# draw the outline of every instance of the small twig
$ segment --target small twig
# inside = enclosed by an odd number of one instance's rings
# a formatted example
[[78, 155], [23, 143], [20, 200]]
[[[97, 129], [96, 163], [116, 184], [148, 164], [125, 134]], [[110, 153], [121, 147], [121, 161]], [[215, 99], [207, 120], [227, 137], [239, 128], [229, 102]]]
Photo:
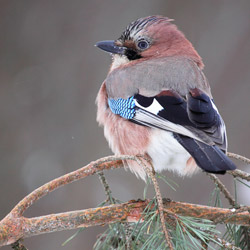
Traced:
[[203, 241], [201, 239], [201, 242], [202, 250], [208, 250], [209, 242], [207, 240]]
[[227, 171], [228, 174], [230, 174], [235, 177], [238, 177], [245, 180], [250, 181], [250, 174], [245, 172], [241, 170], [236, 169], [236, 170], [231, 171]]
[[[103, 172], [104, 171], [101, 171], [97, 173], [97, 174], [104, 188], [106, 195], [108, 204], [115, 204], [116, 202], [115, 198], [113, 198], [111, 188], [110, 190], [109, 184], [108, 184], [105, 176]], [[126, 223], [126, 222], [122, 224], [124, 224], [125, 232], [125, 249], [127, 250], [131, 250], [131, 240], [132, 240], [130, 236], [131, 236], [131, 232], [132, 232], [130, 223]]]
[[[104, 174], [103, 171], [101, 171], [97, 173], [102, 184], [104, 188], [107, 198], [108, 203], [110, 204], [114, 204], [116, 203], [116, 199], [112, 196], [112, 192], [108, 184]], [[130, 223], [125, 222], [124, 224], [125, 232], [125, 248], [126, 250], [130, 250], [131, 248], [131, 240], [132, 240], [130, 236], [131, 236], [131, 232], [132, 232]]]
[[214, 234], [213, 236], [216, 241], [220, 243], [223, 247], [223, 249], [234, 250], [242, 250], [241, 248], [237, 247], [233, 244], [224, 240], [224, 239], [219, 238], [218, 236]]
[[228, 190], [225, 186], [215, 174], [213, 174], [207, 173], [207, 174], [214, 182], [218, 187], [222, 193], [223, 193], [225, 197], [229, 202], [230, 205], [236, 208], [237, 207], [239, 207], [236, 202], [235, 200]]
[[[210, 232], [205, 230], [205, 232], [209, 234], [214, 240], [215, 241], [211, 241], [214, 243], [220, 246], [221, 248], [223, 245], [223, 249], [234, 250], [242, 250], [241, 248], [237, 247], [233, 244], [224, 240], [224, 239], [219, 238], [216, 234]], [[206, 239], [205, 243], [204, 241], [202, 241], [202, 245], [203, 249], [201, 250], [206, 249], [208, 249], [208, 245], [209, 243]], [[190, 232], [192, 235], [198, 239], [200, 238], [198, 237], [196, 237], [198, 236], [193, 234], [195, 233], [191, 232]]]
[[[250, 174], [240, 170], [237, 169], [233, 171], [228, 171], [226, 172], [234, 176], [235, 177], [239, 177], [245, 180], [250, 181]], [[227, 152], [227, 156], [234, 159], [239, 160], [247, 164], [250, 164], [250, 159], [235, 153]]]
[[246, 241], [246, 245], [247, 249], [250, 249], [250, 227], [248, 227], [242, 226], [242, 228], [244, 232], [244, 237]]
[[17, 250], [28, 250], [20, 241], [20, 240], [16, 241], [15, 243], [11, 244], [12, 249]]
[[137, 158], [136, 159], [139, 165], [143, 167], [146, 172], [151, 179], [155, 190], [158, 207], [160, 219], [163, 231], [168, 245], [170, 250], [174, 250], [173, 246], [172, 242], [171, 242], [169, 233], [166, 227], [164, 215], [164, 212], [163, 201], [159, 186], [154, 174], [154, 169], [151, 161], [143, 156], [140, 158], [142, 158], [148, 162], [151, 166], [151, 169], [142, 161]]
[[[223, 239], [219, 238], [217, 235], [205, 230], [205, 232], [209, 234], [215, 241], [212, 241], [216, 244], [220, 246], [222, 245], [225, 248], [223, 249], [236, 250], [242, 250], [231, 243], [228, 242]], [[209, 241], [207, 240], [203, 241], [200, 237], [191, 230], [184, 225], [181, 220], [177, 217], [176, 219], [178, 220], [179, 224], [181, 224], [185, 229], [185, 230], [189, 231], [190, 234], [198, 240], [200, 240], [201, 242], [202, 250], [204, 250], [208, 249], [209, 243]], [[245, 211], [248, 211], [249, 209], [248, 207], [244, 207], [244, 209], [238, 209], [237, 212], [238, 213]], [[230, 215], [232, 216], [233, 212], [235, 215], [236, 211], [232, 212], [230, 211], [227, 215], [231, 214]], [[217, 217], [212, 221], [216, 224]], [[227, 218], [230, 216], [225, 216], [225, 213], [224, 215], [223, 214], [225, 220]], [[193, 217], [192, 215], [191, 217]]]
[[227, 156], [230, 156], [228, 157], [233, 158], [241, 161], [245, 163], [250, 164], [250, 159], [240, 155], [234, 153], [228, 152], [227, 151]]
[[132, 248], [131, 243], [133, 239], [132, 240], [132, 235], [133, 229], [130, 224], [131, 223], [125, 223], [125, 240], [126, 238], [125, 249], [128, 250], [132, 250]]
[[101, 171], [97, 173], [98, 176], [104, 188], [106, 194], [107, 200], [109, 203], [110, 204], [114, 204], [116, 203], [115, 200], [112, 195], [112, 192], [108, 184], [104, 174], [103, 171]]
[[105, 157], [91, 163], [86, 166], [79, 169], [70, 173], [55, 179], [49, 182], [38, 188], [31, 193], [18, 203], [11, 212], [13, 214], [16, 216], [22, 216], [25, 211], [35, 202], [50, 192], [51, 192], [60, 187], [86, 177], [102, 170], [106, 170], [114, 168], [119, 168], [123, 166], [122, 160], [131, 159], [133, 157], [125, 156], [118, 156], [120, 157], [112, 156], [108, 156], [110, 157]]

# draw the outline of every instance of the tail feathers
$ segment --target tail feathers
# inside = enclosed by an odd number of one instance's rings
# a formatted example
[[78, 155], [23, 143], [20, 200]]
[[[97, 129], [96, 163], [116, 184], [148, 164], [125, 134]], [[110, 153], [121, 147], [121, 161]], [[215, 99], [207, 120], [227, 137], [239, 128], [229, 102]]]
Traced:
[[220, 174], [224, 174], [228, 170], [232, 170], [236, 169], [236, 167], [234, 163], [216, 146], [211, 146], [195, 140], [191, 138], [182, 135], [176, 134], [175, 133], [175, 137], [178, 141], [190, 154], [195, 160], [198, 166], [207, 172], [212, 173]]

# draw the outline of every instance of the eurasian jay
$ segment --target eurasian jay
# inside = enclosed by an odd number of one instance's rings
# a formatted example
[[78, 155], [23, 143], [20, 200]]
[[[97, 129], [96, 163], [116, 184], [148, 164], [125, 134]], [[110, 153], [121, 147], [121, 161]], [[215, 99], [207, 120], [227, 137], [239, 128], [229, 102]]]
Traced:
[[[120, 37], [114, 41], [100, 41], [95, 45], [105, 51], [111, 53], [113, 61], [107, 76], [100, 89], [97, 98], [97, 120], [104, 128], [104, 133], [114, 154], [139, 155], [146, 155], [152, 161], [155, 171], [159, 172], [166, 169], [178, 172], [181, 176], [193, 174], [199, 167], [207, 172], [223, 174], [228, 170], [234, 170], [237, 166], [226, 156], [227, 146], [227, 140], [225, 124], [216, 107], [212, 98], [209, 84], [202, 70], [204, 66], [201, 58], [192, 45], [186, 38], [168, 18], [160, 16], [150, 16], [145, 18], [141, 18], [129, 24]], [[143, 169], [134, 161], [125, 162], [134, 173], [144, 179], [146, 175]]]

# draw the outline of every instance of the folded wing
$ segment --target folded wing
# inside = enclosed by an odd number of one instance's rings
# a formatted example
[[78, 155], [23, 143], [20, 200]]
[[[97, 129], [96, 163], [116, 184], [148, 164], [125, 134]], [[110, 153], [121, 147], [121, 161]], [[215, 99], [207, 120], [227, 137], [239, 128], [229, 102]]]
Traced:
[[173, 135], [178, 141], [193, 157], [199, 167], [208, 172], [224, 174], [226, 170], [232, 170], [236, 168], [234, 164], [224, 153], [227, 149], [227, 143], [225, 125], [215, 105], [209, 96], [199, 89], [195, 88], [190, 90], [189, 94], [184, 98], [175, 92], [170, 90], [166, 90], [153, 97], [146, 97], [139, 94], [127, 99], [109, 100], [109, 105], [112, 111], [131, 121], [141, 125], [173, 132]]

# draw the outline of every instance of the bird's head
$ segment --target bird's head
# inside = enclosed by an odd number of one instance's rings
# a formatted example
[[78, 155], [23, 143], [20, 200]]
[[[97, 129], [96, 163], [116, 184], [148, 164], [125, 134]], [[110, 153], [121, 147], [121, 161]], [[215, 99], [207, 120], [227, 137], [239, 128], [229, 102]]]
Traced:
[[180, 55], [190, 57], [201, 67], [203, 67], [202, 60], [189, 41], [185, 37], [183, 33], [177, 29], [176, 25], [175, 25], [170, 22], [174, 20], [161, 16], [148, 16], [150, 17], [141, 18], [129, 24], [117, 40], [103, 41], [98, 42], [96, 46], [101, 49], [112, 54], [113, 60], [111, 70], [129, 63], [133, 62], [133, 63], [158, 57]]

